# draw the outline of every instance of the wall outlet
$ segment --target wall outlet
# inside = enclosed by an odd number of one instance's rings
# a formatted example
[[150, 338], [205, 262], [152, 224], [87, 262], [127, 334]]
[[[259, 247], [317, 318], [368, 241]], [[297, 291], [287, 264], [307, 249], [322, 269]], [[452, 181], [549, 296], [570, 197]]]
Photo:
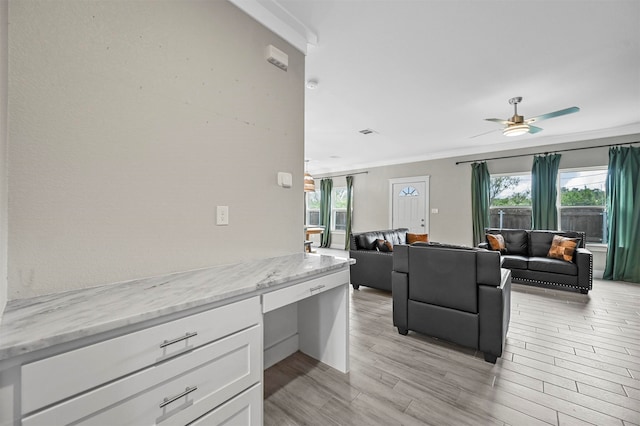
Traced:
[[216, 225], [228, 225], [229, 223], [229, 210], [228, 206], [217, 206], [216, 213]]
[[439, 213], [439, 209], [437, 208], [431, 208], [431, 213], [433, 214], [437, 214]]

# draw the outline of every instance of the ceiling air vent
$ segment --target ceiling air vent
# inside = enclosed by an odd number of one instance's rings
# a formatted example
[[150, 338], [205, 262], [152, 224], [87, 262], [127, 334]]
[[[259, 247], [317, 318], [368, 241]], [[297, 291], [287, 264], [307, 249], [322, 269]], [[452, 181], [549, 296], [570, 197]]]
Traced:
[[360, 133], [366, 135], [374, 133], [378, 133], [373, 130], [368, 128], [359, 131]]

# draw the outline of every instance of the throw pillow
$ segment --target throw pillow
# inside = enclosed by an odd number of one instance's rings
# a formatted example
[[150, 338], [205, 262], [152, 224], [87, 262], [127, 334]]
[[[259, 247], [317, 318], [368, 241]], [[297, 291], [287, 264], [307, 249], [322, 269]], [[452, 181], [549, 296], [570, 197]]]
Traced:
[[506, 248], [504, 238], [501, 234], [486, 234], [486, 237], [488, 241], [490, 248], [495, 251], [499, 251], [502, 253], [506, 253]]
[[376, 241], [376, 249], [381, 252], [393, 252], [393, 247], [392, 243], [386, 240], [378, 239]]
[[428, 234], [423, 234], [407, 233], [406, 236], [407, 244], [412, 244], [416, 242], [428, 242]]
[[577, 239], [573, 238], [563, 237], [556, 234], [553, 238], [552, 244], [546, 257], [554, 258], [562, 260], [571, 262], [573, 259], [573, 255], [575, 250], [577, 246]]

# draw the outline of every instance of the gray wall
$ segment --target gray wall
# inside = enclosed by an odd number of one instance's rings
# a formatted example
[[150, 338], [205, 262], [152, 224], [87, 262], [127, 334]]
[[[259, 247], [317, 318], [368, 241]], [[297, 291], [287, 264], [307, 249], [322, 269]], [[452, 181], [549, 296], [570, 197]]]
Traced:
[[7, 72], [8, 58], [7, 50], [8, 46], [8, 0], [0, 0], [0, 315], [3, 311], [6, 303], [8, 287], [7, 276], [7, 217], [8, 213], [7, 196], [7, 116], [8, 80]]
[[[472, 245], [471, 198], [470, 190], [471, 168], [469, 164], [455, 165], [456, 161], [497, 157], [530, 153], [551, 152], [555, 150], [640, 141], [640, 135], [630, 135], [623, 137], [609, 138], [518, 150], [518, 149], [471, 156], [435, 160], [373, 168], [365, 170], [354, 170], [350, 172], [367, 171], [367, 173], [354, 176], [354, 207], [353, 228], [354, 232], [382, 229], [387, 229], [389, 225], [389, 179], [425, 175], [430, 175], [430, 208], [438, 208], [439, 214], [429, 213], [429, 235], [431, 241], [468, 245]], [[608, 148], [594, 148], [584, 150], [562, 153], [560, 169], [600, 166], [606, 166], [608, 162]], [[532, 156], [487, 161], [490, 173], [503, 173], [530, 172], [532, 164]], [[604, 270], [604, 251], [594, 250], [594, 270]]]
[[[14, 299], [184, 270], [303, 251], [303, 195], [304, 55], [226, 1], [170, 0], [139, 1], [27, 0], [12, 2], [9, 9], [9, 213], [8, 298]], [[266, 61], [265, 49], [271, 43], [289, 55], [289, 69], [286, 73]], [[216, 205], [229, 205], [230, 226], [215, 226]], [[291, 190], [276, 186], [277, 171], [291, 172], [295, 183]]]

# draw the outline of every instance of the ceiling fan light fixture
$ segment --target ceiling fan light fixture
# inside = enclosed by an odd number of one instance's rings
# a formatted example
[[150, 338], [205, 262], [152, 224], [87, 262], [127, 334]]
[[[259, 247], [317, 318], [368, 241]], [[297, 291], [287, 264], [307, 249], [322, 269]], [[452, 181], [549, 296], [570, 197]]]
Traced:
[[530, 129], [528, 124], [516, 124], [506, 127], [503, 131], [503, 135], [509, 137], [514, 136], [518, 136], [529, 132]]

